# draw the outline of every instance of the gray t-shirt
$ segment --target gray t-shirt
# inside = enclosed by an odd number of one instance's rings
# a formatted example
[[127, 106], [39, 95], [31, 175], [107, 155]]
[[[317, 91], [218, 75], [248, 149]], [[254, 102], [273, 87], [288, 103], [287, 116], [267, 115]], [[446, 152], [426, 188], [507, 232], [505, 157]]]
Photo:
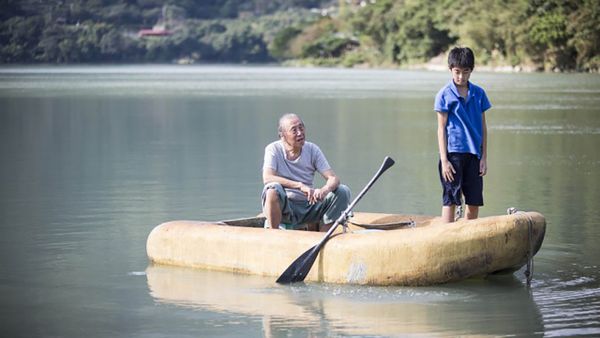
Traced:
[[[275, 170], [279, 176], [295, 181], [301, 182], [309, 187], [313, 187], [314, 176], [317, 171], [322, 174], [331, 168], [323, 153], [318, 146], [313, 143], [306, 141], [303, 146], [300, 156], [296, 160], [291, 161], [286, 158], [284, 145], [280, 139], [266, 146], [263, 166], [263, 170], [269, 168]], [[290, 189], [286, 188], [286, 193], [289, 199], [298, 200], [306, 200], [304, 193], [297, 189]]]

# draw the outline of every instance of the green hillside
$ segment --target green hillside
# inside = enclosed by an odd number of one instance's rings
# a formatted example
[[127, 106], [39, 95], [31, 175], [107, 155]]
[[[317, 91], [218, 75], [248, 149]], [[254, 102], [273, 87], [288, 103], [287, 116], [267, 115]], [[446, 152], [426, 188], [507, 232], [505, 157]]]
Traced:
[[364, 1], [348, 0], [331, 1], [309, 0], [201, 0], [60, 0], [0, 0], [0, 63], [125, 63], [147, 62], [166, 63], [255, 63], [278, 62], [332, 66], [401, 67], [425, 63], [457, 44], [470, 46], [476, 52], [478, 64], [550, 71], [598, 71], [600, 64], [600, 2], [596, 0], [563, 1], [559, 0], [480, 0], [464, 1], [368, 0]]

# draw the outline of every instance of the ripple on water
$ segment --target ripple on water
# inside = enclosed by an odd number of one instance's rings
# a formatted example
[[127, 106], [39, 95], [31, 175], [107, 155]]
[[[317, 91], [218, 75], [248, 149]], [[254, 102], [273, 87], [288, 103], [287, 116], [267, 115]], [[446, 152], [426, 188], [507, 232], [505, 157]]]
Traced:
[[570, 278], [546, 278], [533, 289], [533, 296], [540, 309], [543, 319], [546, 336], [551, 337], [585, 335], [600, 335], [600, 287], [597, 279], [589, 276], [579, 276], [571, 274]]
[[554, 134], [585, 135], [596, 135], [600, 134], [600, 128], [591, 126], [561, 125], [535, 125], [513, 124], [501, 124], [499, 125], [495, 125], [488, 127], [492, 130], [506, 131], [521, 134]]
[[353, 301], [366, 301], [376, 303], [417, 303], [421, 304], [434, 303], [459, 300], [463, 301], [474, 296], [474, 294], [464, 290], [453, 289], [449, 292], [446, 288], [440, 287], [394, 287], [332, 284], [322, 283], [307, 283], [292, 286], [286, 292], [290, 291], [297, 294], [321, 299], [330, 297], [343, 298]]

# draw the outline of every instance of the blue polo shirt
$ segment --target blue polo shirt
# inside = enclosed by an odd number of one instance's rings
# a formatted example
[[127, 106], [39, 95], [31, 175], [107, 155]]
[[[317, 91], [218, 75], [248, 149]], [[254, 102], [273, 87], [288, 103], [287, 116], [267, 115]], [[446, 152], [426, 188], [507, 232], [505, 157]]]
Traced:
[[491, 107], [490, 103], [484, 90], [470, 82], [468, 84], [468, 94], [466, 99], [461, 97], [456, 86], [451, 79], [448, 84], [439, 91], [436, 96], [434, 106], [434, 111], [448, 114], [448, 120], [446, 128], [448, 141], [447, 148], [448, 152], [465, 153], [469, 153], [474, 154], [481, 158], [482, 135], [482, 119], [483, 113]]

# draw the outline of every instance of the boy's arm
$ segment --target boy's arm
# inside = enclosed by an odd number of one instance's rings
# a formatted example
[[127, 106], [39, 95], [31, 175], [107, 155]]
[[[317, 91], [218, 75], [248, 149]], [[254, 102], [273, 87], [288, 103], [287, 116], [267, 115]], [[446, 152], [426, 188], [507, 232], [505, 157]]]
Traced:
[[445, 180], [451, 182], [454, 180], [453, 174], [457, 173], [449, 161], [447, 155], [447, 142], [446, 127], [448, 119], [448, 114], [437, 111], [438, 120], [438, 124], [437, 133], [439, 152], [441, 164], [442, 175]]
[[485, 111], [482, 114], [482, 147], [481, 151], [480, 170], [480, 176], [482, 176], [486, 175], [487, 171], [487, 127], [485, 115]]

